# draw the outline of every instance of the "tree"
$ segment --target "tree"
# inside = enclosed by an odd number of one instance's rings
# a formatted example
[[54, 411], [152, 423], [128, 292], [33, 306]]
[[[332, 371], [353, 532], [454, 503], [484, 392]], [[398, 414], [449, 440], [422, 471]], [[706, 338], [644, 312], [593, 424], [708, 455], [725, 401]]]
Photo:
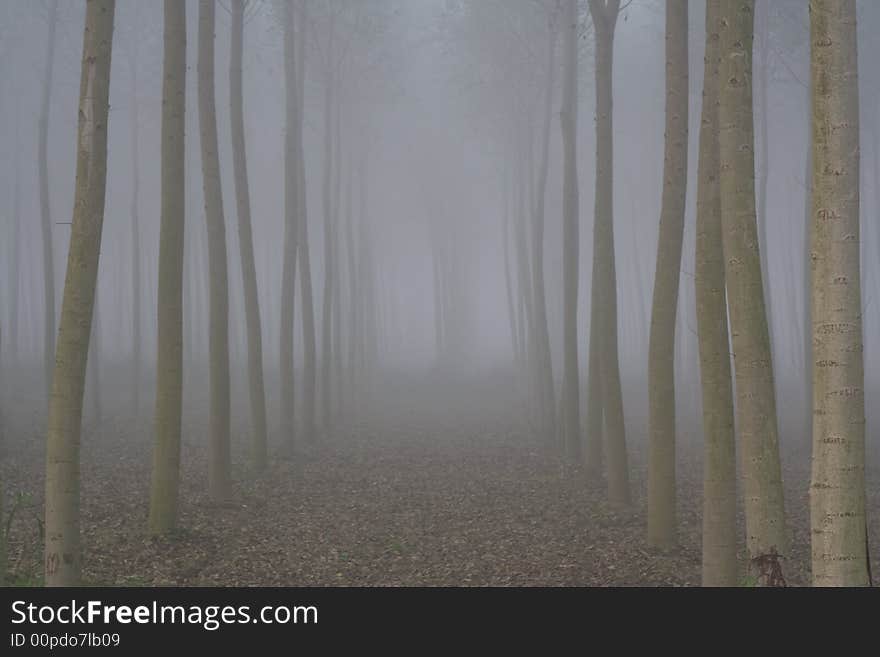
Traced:
[[87, 356], [98, 268], [104, 212], [111, 53], [115, 0], [87, 0], [80, 91], [75, 194], [69, 251], [49, 409], [46, 456], [45, 561], [45, 581], [48, 586], [71, 586], [79, 583], [81, 568], [79, 517], [79, 475], [80, 439]]
[[[620, 8], [620, 0], [590, 0], [590, 10], [595, 30], [596, 132], [596, 169], [592, 290], [590, 328], [591, 336], [596, 332], [595, 347], [599, 357], [601, 385], [592, 379], [589, 384], [590, 395], [601, 395], [601, 405], [605, 426], [605, 451], [607, 455], [608, 492], [611, 502], [628, 505], [630, 498], [628, 464], [617, 343], [617, 303], [613, 225], [613, 112], [612, 103], [613, 39]], [[591, 426], [601, 426], [597, 420], [591, 420]], [[589, 401], [590, 407], [594, 409], [598, 407], [594, 401]]]
[[176, 526], [179, 479], [182, 403], [183, 313], [182, 303], [184, 250], [185, 197], [185, 138], [186, 15], [185, 3], [174, 0], [164, 0], [164, 60], [162, 118], [161, 186], [162, 186], [157, 320], [158, 326], [156, 409], [156, 434], [154, 446], [149, 523], [150, 532], [156, 534], [168, 533]]
[[[130, 125], [131, 143], [132, 189], [130, 203], [131, 226], [132, 308], [132, 352], [131, 356], [133, 385], [132, 390], [132, 407], [136, 416], [140, 414], [141, 344], [141, 255], [139, 217], [140, 180], [139, 161], [139, 103], [137, 99], [138, 83], [138, 31], [133, 31], [130, 40], [129, 63], [131, 74], [130, 99]], [[135, 30], [138, 30], [138, 3], [133, 6], [135, 14]]]
[[564, 396], [563, 415], [563, 435], [570, 455], [575, 456], [579, 453], [580, 429], [577, 329], [579, 210], [576, 143], [577, 139], [577, 41], [578, 21], [577, 0], [567, 0], [564, 8], [563, 43], [564, 70], [562, 84], [562, 109], [560, 115], [564, 154], [563, 211], [564, 355], [562, 392]]
[[200, 0], [199, 9], [198, 52], [197, 66], [199, 119], [203, 182], [208, 241], [209, 295], [210, 419], [209, 436], [209, 493], [214, 502], [225, 502], [231, 494], [230, 454], [230, 392], [228, 324], [228, 284], [225, 230], [218, 152], [214, 86], [214, 51], [215, 3], [211, 0]]
[[251, 226], [250, 201], [244, 131], [243, 106], [242, 63], [244, 16], [246, 0], [233, 0], [231, 7], [232, 11], [230, 77], [231, 123], [240, 253], [242, 272], [246, 321], [249, 389], [253, 430], [251, 449], [251, 461], [255, 472], [261, 472], [267, 465], [267, 437], [263, 366], [261, 324]]
[[297, 133], [295, 144], [296, 148], [298, 197], [300, 206], [299, 235], [297, 242], [300, 277], [301, 307], [304, 349], [303, 434], [307, 443], [316, 440], [315, 421], [317, 390], [316, 349], [316, 336], [308, 234], [308, 224], [306, 170], [302, 131], [303, 125], [305, 90], [305, 26], [307, 22], [307, 10], [305, 2], [300, 2], [299, 14], [301, 29], [297, 45], [296, 57], [297, 87], [297, 120], [295, 126]]
[[[537, 365], [539, 404], [541, 415], [541, 427], [548, 442], [555, 436], [555, 405], [552, 362], [547, 321], [544, 274], [544, 234], [545, 204], [553, 94], [554, 90], [555, 57], [557, 36], [556, 13], [551, 8], [547, 21], [546, 86], [544, 92], [544, 103], [540, 141], [541, 153], [537, 175], [536, 196], [532, 226], [532, 282], [534, 309], [535, 342]], [[579, 429], [575, 439], [568, 442], [568, 451], [571, 462], [578, 463], [581, 459], [581, 438]]]
[[777, 437], [777, 419], [769, 334], [764, 303], [758, 236], [756, 223], [753, 108], [752, 103], [752, 56], [754, 0], [725, 0], [722, 6], [721, 23], [720, 105], [719, 116], [721, 203], [726, 284], [734, 360], [737, 429], [740, 437], [745, 500], [747, 543], [751, 566], [757, 573], [760, 583], [766, 585], [781, 581], [780, 557], [786, 549], [782, 480]]
[[44, 300], [44, 347], [43, 351], [45, 383], [47, 390], [51, 390], [55, 353], [55, 282], [51, 210], [48, 174], [48, 135], [51, 101], [51, 94], [54, 66], [58, 0], [50, 0], [48, 7], [48, 32], [46, 70], [43, 83], [41, 105], [38, 127], [38, 164], [43, 256]]
[[736, 472], [733, 399], [722, 243], [718, 125], [719, 105], [719, 19], [721, 0], [708, 0], [706, 11], [706, 41], [704, 61], [703, 98], [699, 145], [695, 258], [695, 293], [700, 363], [704, 441], [702, 545], [702, 582], [704, 586], [735, 586], [737, 581], [736, 540]]
[[675, 543], [675, 393], [674, 370], [675, 334], [684, 222], [687, 172], [688, 126], [688, 0], [666, 0], [666, 118], [663, 186], [649, 348], [648, 382], [650, 418], [647, 533], [650, 546], [667, 549]]
[[810, 492], [813, 584], [819, 586], [869, 586], [866, 537], [864, 377], [860, 280], [859, 189], [859, 105], [856, 16], [856, 0], [810, 0], [812, 108], [812, 286], [813, 454]]
[[299, 188], [298, 162], [296, 147], [299, 103], [296, 73], [295, 50], [296, 45], [293, 21], [293, 6], [288, 2], [283, 9], [284, 32], [284, 66], [286, 97], [286, 122], [284, 160], [285, 176], [284, 199], [284, 249], [282, 265], [280, 338], [281, 372], [281, 435], [287, 449], [292, 452], [295, 440], [294, 407], [294, 304], [298, 227], [298, 219], [301, 207], [298, 200]]

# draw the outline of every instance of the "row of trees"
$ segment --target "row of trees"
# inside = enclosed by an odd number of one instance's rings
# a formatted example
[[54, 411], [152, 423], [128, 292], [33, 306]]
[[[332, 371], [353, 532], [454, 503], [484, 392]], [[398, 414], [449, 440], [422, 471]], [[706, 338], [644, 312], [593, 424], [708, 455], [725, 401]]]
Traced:
[[[631, 493], [619, 362], [613, 195], [613, 54], [621, 0], [548, 0], [517, 7], [510, 38], [543, 45], [540, 55], [526, 47], [529, 74], [510, 70], [522, 62], [495, 62], [509, 102], [515, 108], [499, 126], [506, 212], [502, 223], [509, 324], [517, 359], [526, 374], [544, 442], [595, 477], [604, 471], [610, 501], [628, 505]], [[758, 213], [767, 189], [756, 192], [752, 71], [755, 0], [708, 0], [697, 187], [695, 281], [705, 443], [704, 456], [703, 578], [705, 584], [736, 584], [736, 435], [741, 459], [750, 565], [762, 585], [784, 582], [780, 559], [787, 551], [774, 379]], [[332, 428], [334, 418], [357, 394], [342, 368], [365, 376], [374, 360], [379, 325], [377, 275], [365, 212], [370, 138], [352, 108], [371, 100], [362, 80], [376, 60], [358, 39], [382, 30], [383, 19], [355, 5], [287, 3], [275, 7], [283, 33], [285, 86], [284, 225], [280, 312], [281, 438], [288, 452]], [[810, 7], [812, 143], [811, 240], [812, 485], [813, 575], [815, 584], [864, 584], [868, 581], [864, 481], [864, 384], [860, 289], [858, 84], [855, 0], [812, 0]], [[74, 210], [57, 344], [46, 344], [47, 380], [51, 374], [46, 471], [46, 583], [54, 586], [76, 583], [80, 575], [79, 446], [104, 209], [110, 71], [115, 1], [88, 0], [82, 59]], [[688, 111], [688, 2], [666, 0], [666, 114], [663, 189], [649, 349], [650, 439], [647, 536], [650, 544], [663, 550], [675, 544], [676, 438], [674, 356], [687, 181]], [[156, 419], [150, 523], [152, 533], [168, 533], [176, 524], [182, 414], [186, 63], [186, 3], [165, 0]], [[208, 251], [210, 388], [209, 493], [221, 504], [231, 495], [228, 273], [214, 84], [215, 1], [199, 0], [198, 111]], [[242, 45], [248, 7], [239, 0], [231, 4], [230, 117], [247, 338], [252, 468], [258, 474], [269, 462], [261, 327], [252, 239], [242, 96]], [[588, 377], [582, 414], [577, 332], [580, 210], [577, 167], [579, 62], [586, 35], [592, 34], [596, 112], [596, 154]], [[324, 239], [319, 360], [309, 250], [303, 137], [307, 39], [325, 34], [326, 42], [314, 41], [315, 68], [322, 85], [323, 169], [321, 179]], [[561, 85], [563, 289], [561, 389], [555, 389], [544, 275], [545, 201], [557, 72]], [[433, 241], [438, 352], [462, 343], [461, 290], [456, 237], [448, 233]], [[299, 271], [304, 349], [301, 434], [295, 421], [294, 308], [297, 275]], [[50, 4], [50, 50], [56, 4]], [[47, 341], [54, 342], [54, 328], [47, 323]], [[44, 100], [51, 88], [51, 58]], [[40, 150], [46, 151], [40, 115]], [[470, 17], [484, 10], [475, 2]]]
[[[285, 90], [284, 219], [280, 323], [282, 451], [290, 456], [297, 446], [317, 440], [318, 423], [325, 434], [332, 431], [334, 418], [356, 401], [359, 381], [364, 381], [377, 361], [376, 269], [366, 215], [367, 151], [370, 143], [365, 121], [348, 108], [371, 101], [364, 76], [382, 55], [367, 48], [376, 33], [387, 28], [387, 16], [355, 5], [328, 4], [311, 10], [306, 3], [281, 2], [271, 8], [282, 30]], [[81, 563], [79, 527], [79, 450], [86, 361], [93, 318], [104, 199], [109, 79], [115, 3], [111, 0], [88, 0], [83, 53], [76, 197], [59, 334], [55, 354], [47, 449], [45, 576], [47, 585], [67, 585], [79, 582]], [[149, 520], [150, 533], [161, 534], [174, 530], [177, 521], [181, 436], [183, 374], [185, 175], [186, 48], [186, 3], [166, 0], [164, 7], [164, 53], [162, 93], [161, 166], [162, 199], [159, 244], [155, 432]], [[231, 492], [229, 305], [226, 232], [221, 184], [216, 104], [214, 46], [217, 2], [200, 0], [198, 15], [197, 98], [204, 206], [208, 239], [210, 412], [209, 426], [208, 493], [216, 504], [228, 502]], [[244, 26], [254, 9], [244, 0], [230, 3], [231, 29], [229, 78], [231, 139], [246, 324], [249, 398], [251, 407], [250, 469], [257, 476], [267, 467], [268, 449], [261, 324], [252, 234], [243, 109], [242, 64]], [[324, 86], [324, 155], [323, 188], [324, 260], [321, 355], [318, 361], [306, 211], [306, 171], [303, 128], [305, 109], [306, 41], [311, 37], [315, 71]], [[299, 275], [305, 356], [301, 404], [295, 403], [293, 350], [296, 271]], [[361, 190], [357, 213], [352, 191], [357, 180]], [[348, 334], [343, 336], [342, 308], [348, 309]], [[298, 432], [293, 410], [303, 409]], [[322, 365], [320, 396], [317, 384], [318, 362]], [[317, 34], [328, 34], [328, 42], [320, 43]], [[351, 129], [347, 147], [341, 137]], [[351, 375], [343, 380], [343, 362]]]
[[[489, 16], [504, 14], [489, 46], [465, 32], [459, 36], [465, 65], [478, 56], [489, 64], [474, 75], [481, 85], [491, 79], [482, 105], [504, 118], [489, 115], [506, 169], [501, 171], [504, 207], [501, 224], [511, 342], [528, 384], [538, 431], [572, 464], [582, 464], [592, 479], [604, 474], [611, 502], [629, 504], [630, 484], [617, 339], [617, 279], [614, 256], [612, 79], [615, 29], [625, 6], [615, 0], [547, 0], [543, 2], [464, 5], [461, 25], [493, 29]], [[767, 253], [769, 147], [767, 102], [771, 49], [768, 2], [709, 0], [706, 5], [706, 34], [697, 171], [694, 277], [704, 436], [703, 582], [709, 586], [738, 583], [736, 515], [736, 453], [740, 456], [751, 576], [764, 585], [785, 582], [781, 560], [787, 549], [771, 335]], [[802, 261], [808, 264], [804, 357], [813, 437], [812, 513], [815, 583], [862, 584], [867, 582], [864, 493], [864, 403], [858, 227], [858, 88], [855, 2], [812, 2], [810, 6], [811, 124], [807, 215], [811, 240]], [[676, 432], [675, 361], [681, 344], [677, 314], [685, 226], [688, 161], [689, 56], [688, 1], [665, 1], [665, 131], [662, 194], [648, 355], [649, 437], [646, 539], [655, 549], [668, 550], [676, 543]], [[580, 231], [577, 165], [578, 61], [593, 56], [596, 132], [592, 259], [586, 392], [579, 380], [578, 295]], [[547, 137], [559, 67], [562, 87], [558, 113], [562, 132], [562, 260], [561, 384], [557, 398], [549, 347], [543, 264]], [[753, 96], [753, 73], [757, 82], [757, 105]]]

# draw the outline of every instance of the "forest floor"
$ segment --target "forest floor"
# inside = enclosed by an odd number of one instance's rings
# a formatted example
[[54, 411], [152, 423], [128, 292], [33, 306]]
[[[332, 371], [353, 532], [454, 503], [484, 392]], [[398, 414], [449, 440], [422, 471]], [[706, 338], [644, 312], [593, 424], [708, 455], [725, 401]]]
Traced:
[[[394, 398], [356, 425], [342, 424], [332, 438], [304, 451], [294, 460], [274, 460], [265, 477], [253, 482], [244, 470], [244, 432], [233, 432], [238, 443], [234, 502], [217, 508], [206, 497], [205, 415], [186, 417], [182, 466], [180, 529], [171, 538], [150, 538], [146, 532], [151, 454], [149, 421], [134, 431], [130, 421], [110, 419], [84, 434], [82, 462], [82, 520], [85, 583], [100, 585], [269, 585], [292, 586], [331, 585], [479, 585], [686, 586], [700, 583], [701, 468], [698, 454], [680, 459], [678, 478], [679, 546], [666, 554], [650, 550], [645, 543], [644, 468], [634, 456], [632, 473], [633, 507], [623, 509], [608, 505], [601, 484], [586, 484], [580, 471], [563, 467], [538, 446], [511, 397], [496, 386], [454, 388], [439, 404], [437, 394], [401, 386]], [[42, 544], [43, 440], [20, 419], [15, 435], [8, 436], [2, 471], [7, 513], [14, 508], [9, 541], [10, 580], [18, 584], [40, 584]], [[809, 583], [808, 462], [785, 463], [788, 522], [792, 539], [784, 566], [789, 585]], [[875, 571], [880, 570], [880, 471], [869, 471], [870, 540]]]

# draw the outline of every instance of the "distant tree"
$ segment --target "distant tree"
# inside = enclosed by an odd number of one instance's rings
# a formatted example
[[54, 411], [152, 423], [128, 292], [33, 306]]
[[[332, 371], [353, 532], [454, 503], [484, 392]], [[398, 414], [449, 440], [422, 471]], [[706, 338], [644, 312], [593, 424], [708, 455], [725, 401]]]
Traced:
[[286, 449], [292, 452], [295, 441], [294, 354], [294, 306], [297, 245], [301, 207], [299, 200], [299, 161], [296, 141], [298, 137], [299, 114], [298, 83], [296, 75], [296, 37], [294, 29], [294, 9], [291, 3], [285, 3], [283, 13], [284, 55], [284, 67], [286, 98], [285, 103], [285, 136], [284, 159], [285, 178], [284, 193], [284, 229], [281, 292], [280, 350], [281, 360], [281, 434]]
[[85, 375], [103, 225], [106, 177], [107, 131], [112, 38], [115, 0], [87, 0], [80, 91], [75, 194], [68, 262], [61, 312], [56, 361], [50, 398], [46, 458], [45, 527], [45, 581], [47, 586], [69, 586], [79, 584], [81, 570], [80, 524], [80, 439]]
[[242, 58], [246, 0], [232, 0], [230, 75], [231, 124], [240, 253], [243, 282], [247, 341], [249, 390], [252, 422], [251, 461], [254, 471], [260, 473], [267, 465], [267, 437], [263, 366], [261, 323], [253, 247], [243, 110]]
[[218, 154], [214, 83], [215, 2], [211, 0], [200, 0], [198, 39], [198, 100], [203, 182], [208, 239], [209, 295], [210, 420], [209, 435], [209, 493], [214, 502], [225, 502], [231, 494], [230, 451], [230, 393], [228, 315], [228, 285], [226, 239]]
[[47, 390], [51, 388], [55, 358], [55, 281], [52, 230], [52, 223], [48, 171], [48, 138], [55, 53], [58, 0], [49, 0], [48, 9], [48, 25], [46, 71], [43, 80], [41, 106], [38, 124], [38, 154], [39, 192], [41, 216], [44, 290], [44, 341], [43, 352], [45, 383]]
[[821, 586], [869, 586], [866, 534], [864, 376], [860, 276], [860, 199], [859, 104], [856, 9], [856, 0], [810, 0], [812, 107], [812, 295], [813, 443], [812, 478], [810, 489], [813, 585]]
[[580, 452], [581, 429], [579, 405], [580, 401], [578, 368], [577, 321], [579, 238], [579, 208], [577, 166], [577, 55], [578, 13], [577, 0], [567, 0], [564, 7], [563, 24], [563, 47], [562, 106], [560, 115], [564, 152], [563, 216], [564, 350], [562, 393], [564, 397], [562, 422], [564, 439], [570, 457], [577, 458]]

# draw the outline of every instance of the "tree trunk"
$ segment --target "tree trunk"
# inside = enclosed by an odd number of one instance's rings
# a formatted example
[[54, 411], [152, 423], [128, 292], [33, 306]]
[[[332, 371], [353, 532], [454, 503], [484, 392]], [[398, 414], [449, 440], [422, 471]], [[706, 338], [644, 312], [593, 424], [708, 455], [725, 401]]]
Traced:
[[704, 86], [699, 148], [695, 253], [695, 289], [700, 366], [704, 439], [702, 545], [702, 582], [704, 586], [735, 586], [737, 582], [736, 537], [736, 473], [733, 399], [722, 243], [718, 125], [720, 39], [719, 34], [720, 0], [708, 0], [706, 12], [706, 47], [704, 59]]
[[617, 343], [617, 303], [613, 225], [613, 105], [612, 86], [614, 33], [620, 6], [619, 0], [590, 0], [590, 9], [595, 27], [596, 49], [596, 124], [597, 146], [594, 231], [594, 277], [592, 283], [592, 294], [597, 297], [597, 303], [591, 307], [600, 314], [591, 316], [591, 331], [598, 331], [600, 366], [609, 498], [615, 504], [628, 504], [630, 500], [628, 465]]
[[813, 584], [817, 586], [869, 586], [866, 544], [865, 451], [865, 420], [862, 318], [860, 289], [859, 188], [859, 107], [856, 10], [856, 0], [810, 0], [813, 170], [812, 181], [812, 286], [813, 454], [810, 492]]
[[[535, 210], [532, 228], [532, 284], [534, 300], [535, 322], [535, 341], [538, 372], [539, 396], [541, 415], [541, 428], [546, 442], [550, 444], [556, 435], [555, 422], [555, 406], [552, 362], [547, 321], [544, 269], [544, 246], [545, 196], [548, 172], [548, 166], [555, 65], [556, 28], [551, 21], [548, 27], [547, 62], [547, 81], [545, 91], [543, 121], [541, 135], [541, 155], [536, 190]], [[577, 441], [568, 444], [568, 455], [574, 464], [580, 461], [580, 435]]]
[[579, 207], [577, 169], [577, 69], [578, 12], [576, 0], [568, 0], [564, 8], [562, 106], [560, 116], [564, 155], [563, 206], [563, 243], [564, 321], [563, 339], [564, 351], [563, 376], [563, 437], [569, 456], [573, 458], [579, 453], [580, 440], [579, 377], [578, 367], [577, 324], [579, 238]]
[[720, 106], [719, 117], [721, 201], [724, 257], [735, 372], [737, 428], [740, 434], [746, 517], [747, 545], [752, 568], [762, 585], [771, 585], [779, 581], [781, 566], [778, 556], [786, 552], [782, 482], [777, 439], [777, 424], [770, 342], [765, 310], [756, 218], [754, 182], [754, 136], [751, 80], [754, 0], [728, 0], [722, 5], [721, 25]]
[[111, 50], [115, 2], [111, 0], [89, 0], [87, 4], [82, 61], [78, 129], [76, 183], [67, 271], [61, 312], [56, 364], [53, 375], [46, 448], [45, 581], [47, 586], [70, 586], [79, 584], [81, 568], [79, 513], [80, 503], [79, 469], [82, 410], [87, 358], [97, 277], [104, 213]]
[[225, 228], [218, 154], [214, 84], [214, 51], [215, 3], [211, 0], [200, 0], [198, 39], [198, 97], [204, 195], [208, 241], [209, 297], [210, 424], [209, 433], [209, 495], [215, 503], [227, 502], [231, 494], [230, 453], [230, 389], [228, 323], [228, 282]]
[[51, 91], [53, 79], [58, 0], [50, 0], [48, 7], [48, 17], [49, 29], [48, 34], [46, 71], [43, 84], [41, 106], [38, 128], [38, 152], [39, 192], [41, 216], [44, 288], [44, 346], [43, 350], [44, 368], [44, 380], [47, 391], [51, 391], [55, 361], [55, 282], [51, 210], [48, 175], [48, 135], [51, 101]]
[[182, 306], [185, 210], [185, 163], [186, 19], [185, 4], [176, 0], [164, 0], [164, 45], [161, 153], [161, 216], [159, 248], [158, 306], [156, 416], [156, 439], [154, 447], [149, 524], [151, 534], [166, 534], [176, 527], [178, 497], [182, 407], [183, 313]]
[[[326, 436], [331, 432], [332, 400], [333, 387], [330, 380], [332, 367], [332, 333], [331, 326], [334, 265], [333, 260], [333, 214], [332, 201], [333, 153], [333, 112], [335, 107], [334, 96], [333, 62], [328, 62], [324, 93], [324, 156], [322, 190], [324, 221], [324, 263], [324, 273], [322, 303], [322, 354], [321, 358], [322, 426]], [[331, 19], [328, 41], [328, 55], [333, 52], [334, 25]]]
[[676, 435], [675, 400], [675, 333], [681, 263], [687, 176], [688, 122], [688, 0], [666, 0], [666, 118], [663, 186], [649, 348], [648, 384], [650, 417], [647, 532], [649, 545], [661, 549], [671, 548], [676, 540], [676, 510], [675, 447]]
[[132, 177], [132, 188], [130, 214], [131, 220], [132, 249], [131, 254], [132, 278], [132, 369], [132, 406], [135, 417], [139, 417], [140, 407], [141, 356], [141, 251], [138, 216], [139, 204], [139, 105], [136, 98], [137, 88], [137, 41], [136, 36], [133, 40], [134, 51], [131, 57], [131, 112], [130, 117]]
[[[253, 434], [251, 442], [251, 461], [254, 472], [259, 473], [265, 469], [267, 462], [267, 435], [263, 367], [261, 323], [251, 224], [249, 188], [244, 128], [242, 71], [244, 11], [246, 0], [232, 0], [232, 17], [230, 73], [231, 123], [240, 253], [243, 282], [247, 341], [249, 393], [253, 426]], [[294, 173], [288, 177], [288, 185], [296, 179]]]
[[[300, 206], [298, 249], [300, 277], [302, 322], [304, 349], [303, 433], [306, 442], [314, 442], [316, 438], [315, 421], [317, 389], [316, 372], [316, 338], [314, 308], [308, 237], [308, 217], [306, 197], [307, 191], [305, 172], [305, 160], [302, 133], [304, 110], [305, 65], [305, 33], [301, 31], [297, 44], [296, 64], [297, 74], [297, 121], [295, 126], [297, 133], [296, 146], [298, 195]], [[302, 2], [299, 9], [300, 23], [303, 31], [307, 22], [306, 3]]]
[[299, 204], [298, 163], [296, 145], [298, 120], [299, 122], [295, 53], [295, 39], [292, 5], [288, 2], [285, 6], [284, 42], [286, 105], [284, 210], [285, 219], [281, 293], [280, 344], [281, 372], [280, 399], [281, 413], [281, 435], [285, 450], [291, 453], [295, 446], [295, 385], [294, 362], [294, 337], [295, 277], [297, 252]]

